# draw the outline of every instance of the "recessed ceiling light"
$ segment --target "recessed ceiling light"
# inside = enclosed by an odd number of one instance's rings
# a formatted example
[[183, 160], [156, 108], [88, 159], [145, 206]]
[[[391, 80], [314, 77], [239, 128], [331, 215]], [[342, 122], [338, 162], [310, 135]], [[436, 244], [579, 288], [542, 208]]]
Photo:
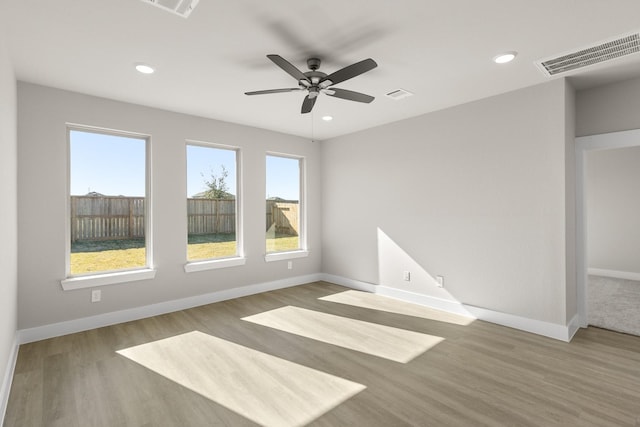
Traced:
[[493, 58], [493, 61], [498, 64], [504, 64], [512, 61], [516, 57], [517, 53], [517, 52], [513, 51], [511, 52], [506, 52], [499, 55]]
[[146, 64], [141, 63], [137, 63], [135, 66], [136, 70], [141, 73], [146, 74], [151, 74], [155, 72], [155, 69], [152, 67]]
[[328, 115], [327, 116], [323, 116], [322, 119], [322, 120], [326, 121], [330, 121], [333, 120], [333, 117]]

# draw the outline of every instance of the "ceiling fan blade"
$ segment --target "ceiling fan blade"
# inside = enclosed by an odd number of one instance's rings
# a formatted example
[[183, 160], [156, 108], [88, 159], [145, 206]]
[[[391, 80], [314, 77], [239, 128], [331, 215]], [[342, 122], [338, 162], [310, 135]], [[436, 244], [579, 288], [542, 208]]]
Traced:
[[320, 81], [322, 82], [327, 81], [331, 81], [331, 85], [340, 83], [347, 80], [371, 70], [377, 67], [377, 63], [373, 59], [369, 58], [341, 69], [327, 76]]
[[312, 110], [317, 98], [317, 96], [313, 97], [310, 97], [309, 95], [305, 97], [305, 98], [302, 105], [301, 112], [303, 114], [309, 113]]
[[308, 81], [307, 77], [296, 67], [280, 56], [275, 54], [271, 54], [266, 56], [278, 66], [293, 77], [298, 81], [304, 80]]
[[245, 92], [246, 95], [259, 95], [264, 94], [281, 93], [297, 91], [304, 90], [301, 88], [286, 88], [282, 89], [277, 89], [263, 90], [257, 91]]
[[343, 89], [335, 88], [332, 87], [330, 90], [325, 91], [326, 94], [333, 97], [364, 103], [368, 103], [372, 102], [375, 98], [369, 95], [357, 92]]

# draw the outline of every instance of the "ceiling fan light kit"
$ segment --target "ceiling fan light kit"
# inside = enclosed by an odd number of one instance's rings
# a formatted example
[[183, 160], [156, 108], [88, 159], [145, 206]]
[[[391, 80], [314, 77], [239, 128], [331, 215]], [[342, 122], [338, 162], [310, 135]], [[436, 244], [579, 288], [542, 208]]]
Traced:
[[298, 91], [308, 91], [307, 95], [303, 101], [301, 111], [302, 115], [311, 112], [319, 94], [322, 93], [337, 98], [364, 103], [369, 103], [376, 99], [372, 96], [357, 92], [333, 87], [333, 86], [376, 68], [377, 64], [373, 59], [369, 58], [343, 68], [333, 73], [328, 75], [318, 70], [322, 61], [318, 58], [308, 58], [307, 65], [310, 71], [303, 72], [279, 55], [271, 54], [266, 56], [279, 67], [298, 81], [298, 88], [273, 89], [247, 92], [244, 93], [247, 95], [257, 95]]

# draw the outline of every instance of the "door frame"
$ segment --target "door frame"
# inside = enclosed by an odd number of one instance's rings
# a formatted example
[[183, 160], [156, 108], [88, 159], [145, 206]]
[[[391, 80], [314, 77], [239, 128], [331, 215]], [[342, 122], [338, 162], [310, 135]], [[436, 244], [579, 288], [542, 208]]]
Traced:
[[586, 152], [640, 146], [640, 129], [623, 131], [579, 137], [575, 138], [576, 170], [576, 263], [577, 305], [580, 327], [588, 327], [587, 313], [588, 275], [587, 254], [588, 242], [586, 196]]

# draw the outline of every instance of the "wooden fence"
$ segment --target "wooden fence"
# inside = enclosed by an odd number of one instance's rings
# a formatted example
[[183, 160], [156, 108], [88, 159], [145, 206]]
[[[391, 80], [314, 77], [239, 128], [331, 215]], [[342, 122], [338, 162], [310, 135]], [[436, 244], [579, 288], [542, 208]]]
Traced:
[[235, 233], [235, 208], [236, 205], [235, 200], [217, 199], [187, 199], [188, 227], [188, 234], [195, 234]]
[[144, 198], [130, 197], [114, 197], [104, 196], [100, 197], [86, 196], [71, 196], [71, 241], [86, 240], [102, 240], [141, 238], [145, 236], [144, 217]]
[[277, 234], [298, 236], [299, 226], [299, 203], [296, 201], [279, 201], [267, 200], [266, 205], [266, 226], [267, 230], [272, 229]]
[[[144, 198], [134, 197], [102, 196], [71, 196], [71, 241], [90, 240], [107, 240], [141, 238], [145, 236], [144, 213], [145, 207]], [[235, 233], [235, 200], [201, 199], [187, 199], [188, 229], [189, 234], [204, 234]], [[266, 200], [266, 230], [273, 229], [277, 234], [298, 235], [299, 203], [294, 201], [278, 201]]]

